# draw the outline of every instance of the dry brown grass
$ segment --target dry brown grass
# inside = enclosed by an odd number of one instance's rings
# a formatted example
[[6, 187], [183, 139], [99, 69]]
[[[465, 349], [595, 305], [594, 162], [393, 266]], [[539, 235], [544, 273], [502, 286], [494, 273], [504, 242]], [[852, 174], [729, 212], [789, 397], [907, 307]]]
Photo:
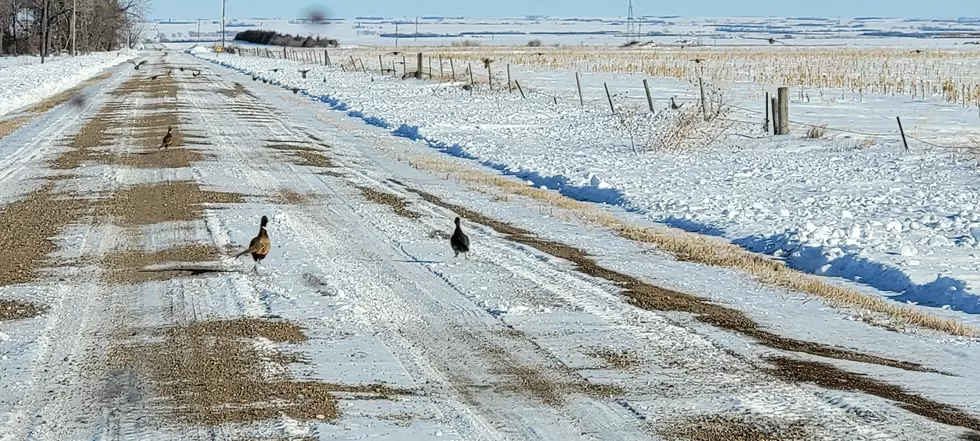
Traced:
[[809, 128], [806, 134], [806, 138], [811, 139], [823, 139], [826, 135], [827, 129], [827, 125], [813, 125], [809, 127]]
[[275, 419], [284, 414], [291, 418], [303, 420], [334, 420], [340, 416], [335, 393], [365, 394], [372, 398], [388, 398], [411, 392], [378, 385], [353, 386], [330, 384], [313, 380], [297, 380], [288, 375], [288, 364], [303, 362], [303, 357], [277, 349], [258, 350], [257, 339], [263, 338], [281, 345], [303, 343], [307, 338], [299, 327], [289, 322], [251, 319], [200, 322], [158, 330], [149, 331], [143, 337], [118, 346], [112, 351], [111, 358], [119, 368], [135, 370], [148, 381], [157, 399], [153, 401], [177, 421], [208, 426]]
[[745, 271], [767, 285], [808, 294], [821, 298], [831, 306], [860, 309], [883, 315], [899, 323], [942, 332], [952, 335], [973, 337], [980, 334], [979, 330], [955, 320], [946, 318], [880, 298], [866, 295], [854, 289], [830, 284], [817, 277], [794, 270], [773, 259], [747, 251], [725, 241], [669, 228], [654, 228], [642, 227], [622, 220], [606, 212], [554, 192], [529, 186], [516, 180], [466, 167], [450, 162], [428, 157], [418, 157], [408, 160], [412, 166], [441, 176], [450, 175], [456, 180], [485, 187], [490, 187], [512, 194], [543, 202], [565, 211], [564, 215], [576, 218], [589, 224], [606, 228], [627, 239], [654, 245], [661, 251], [679, 260]]
[[22, 116], [0, 121], [0, 139], [4, 139], [3, 138], [19, 129], [22, 126], [32, 119], [32, 116]]

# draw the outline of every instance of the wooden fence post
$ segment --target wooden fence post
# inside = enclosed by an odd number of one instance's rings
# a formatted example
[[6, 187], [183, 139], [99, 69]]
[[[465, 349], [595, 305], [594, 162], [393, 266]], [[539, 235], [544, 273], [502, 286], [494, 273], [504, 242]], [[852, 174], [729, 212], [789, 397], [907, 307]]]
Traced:
[[328, 49], [324, 49], [324, 55], [325, 61], [327, 66], [332, 66], [332, 63], [328, 53]]
[[450, 63], [452, 76], [452, 79], [455, 83], [456, 79], [456, 74], [454, 66], [454, 63], [452, 58], [449, 59]]
[[383, 58], [381, 54], [379, 54], [379, 72], [382, 76], [383, 74], [384, 66], [383, 62]]
[[417, 71], [415, 75], [416, 79], [422, 79], [422, 75], [423, 71], [422, 72], [423, 60], [423, 54], [420, 52], [417, 57]]
[[584, 100], [583, 98], [581, 85], [580, 74], [579, 72], [576, 72], [575, 76], [577, 88], [578, 95], [581, 107], [582, 106], [584, 106]]
[[526, 99], [525, 93], [523, 91], [520, 85], [518, 80], [514, 80], [514, 82], [520, 93], [523, 99]]
[[643, 84], [645, 91], [646, 97], [648, 104], [649, 109], [651, 113], [655, 113], [655, 111], [651, 93], [649, 87], [647, 78], [643, 80]]
[[776, 135], [780, 134], [779, 123], [780, 120], [778, 114], [778, 101], [776, 97], [773, 97], [770, 99], [773, 129], [773, 134]]
[[440, 56], [439, 59], [439, 65], [440, 69], [439, 73], [440, 79], [441, 81], [444, 77], [443, 60], [442, 56]]
[[471, 84], [470, 82], [471, 88], [471, 93], [473, 88], [475, 87], [474, 75], [473, 74], [472, 63], [468, 63], [469, 77], [470, 75]]
[[699, 76], [698, 80], [699, 84], [701, 100], [703, 116], [705, 121], [710, 121], [709, 105], [707, 101], [702, 78]]
[[607, 97], [611, 110], [613, 114], [616, 114], [616, 110], [614, 106], [613, 101], [611, 97], [607, 83], [604, 83], [604, 86]]
[[896, 118], [902, 139], [904, 148], [906, 153], [910, 153], [910, 150], [908, 146], [906, 136], [904, 132], [900, 118], [901, 117], [896, 117]]
[[507, 73], [508, 89], [508, 93], [512, 93], [512, 88], [510, 64], [509, 62], [507, 65]]
[[769, 126], [770, 120], [770, 112], [769, 108], [770, 104], [770, 93], [766, 91], [764, 106], [765, 110], [764, 115], [764, 128], [767, 134], [770, 133], [770, 124]]
[[778, 90], [779, 112], [778, 111], [779, 119], [779, 135], [786, 135], [790, 133], [789, 120], [789, 87], [780, 87]]
[[404, 78], [407, 74], [407, 59], [405, 55], [403, 55], [403, 73], [402, 77]]

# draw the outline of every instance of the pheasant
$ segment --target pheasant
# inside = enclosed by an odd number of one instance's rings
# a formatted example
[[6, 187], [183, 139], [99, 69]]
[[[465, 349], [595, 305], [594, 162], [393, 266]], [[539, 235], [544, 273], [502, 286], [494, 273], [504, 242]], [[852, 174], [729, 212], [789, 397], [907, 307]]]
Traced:
[[200, 75], [201, 73], [201, 71], [197, 70], [198, 71], [193, 71], [195, 72], [191, 75], [194, 77], [196, 77]]
[[255, 266], [253, 269], [256, 273], [260, 261], [264, 259], [270, 250], [271, 244], [266, 229], [268, 218], [262, 215], [259, 233], [251, 240], [247, 249], [235, 256], [236, 259], [246, 254], [251, 254], [255, 262]]
[[295, 94], [296, 94], [302, 89], [296, 88], [291, 88], [290, 90]]
[[138, 63], [132, 60], [128, 60], [130, 63], [134, 65], [134, 69], [137, 70], [139, 70], [140, 66], [141, 66], [147, 63], [147, 60], [143, 60]]
[[683, 103], [682, 103], [679, 105], [675, 103], [674, 98], [675, 97], [671, 97], [670, 102], [670, 106], [672, 110], [678, 110], [685, 104]]
[[307, 77], [307, 73], [311, 70], [306, 69], [308, 70], [299, 70], [299, 71], [301, 74], [303, 79], [305, 79]]
[[455, 253], [454, 258], [460, 254], [464, 254], [464, 259], [469, 251], [470, 243], [468, 236], [462, 231], [460, 225], [461, 221], [459, 217], [456, 217], [454, 221], [455, 225], [455, 229], [450, 239], [450, 245]]
[[168, 130], [162, 141], [161, 146], [158, 148], [168, 148], [171, 146], [173, 134], [172, 136], [172, 127], [168, 127]]

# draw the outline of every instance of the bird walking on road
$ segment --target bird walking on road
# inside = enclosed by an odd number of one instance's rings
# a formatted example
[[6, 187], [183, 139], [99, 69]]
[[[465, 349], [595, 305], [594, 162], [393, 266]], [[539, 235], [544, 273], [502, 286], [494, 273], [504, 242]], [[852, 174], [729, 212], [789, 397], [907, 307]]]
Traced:
[[257, 272], [258, 265], [266, 256], [270, 250], [271, 246], [270, 240], [266, 230], [268, 218], [262, 215], [259, 234], [251, 240], [247, 249], [235, 256], [236, 259], [246, 254], [251, 254], [255, 263], [253, 271]]
[[135, 70], [139, 70], [141, 66], [147, 63], [147, 60], [143, 60], [138, 63], [132, 60], [128, 60], [130, 63], [134, 65], [134, 68]]
[[200, 75], [201, 73], [201, 71], [197, 70], [191, 75], [194, 77], [196, 77]]
[[672, 110], [679, 110], [684, 104], [685, 103], [681, 103], [679, 106], [674, 100], [674, 97], [671, 97], [670, 100], [670, 106]]
[[168, 130], [166, 134], [163, 138], [161, 145], [159, 148], [168, 148], [171, 146], [172, 140], [172, 127], [168, 127]]
[[450, 245], [455, 253], [454, 258], [462, 253], [466, 259], [466, 253], [469, 253], [470, 243], [468, 236], [461, 230], [461, 221], [459, 217], [456, 217], [454, 221], [455, 225], [455, 229], [450, 239]]

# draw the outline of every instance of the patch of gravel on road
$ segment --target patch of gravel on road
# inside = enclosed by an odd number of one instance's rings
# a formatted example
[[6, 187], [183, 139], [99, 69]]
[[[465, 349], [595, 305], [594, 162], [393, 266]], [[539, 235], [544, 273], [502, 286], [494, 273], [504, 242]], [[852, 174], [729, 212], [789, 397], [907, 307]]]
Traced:
[[628, 351], [616, 351], [608, 349], [604, 349], [600, 348], [595, 350], [591, 355], [602, 360], [612, 368], [624, 370], [631, 368], [639, 364], [639, 360], [636, 355]]
[[297, 344], [308, 340], [300, 327], [290, 322], [253, 319], [233, 319], [208, 321], [150, 331], [143, 336], [133, 335], [131, 340], [114, 348], [111, 354], [112, 362], [140, 373], [151, 386], [158, 400], [153, 400], [179, 422], [207, 426], [276, 419], [282, 415], [301, 420], [336, 420], [340, 415], [336, 393], [369, 394], [373, 397], [393, 397], [410, 393], [380, 385], [352, 386], [331, 384], [313, 380], [298, 380], [289, 376], [287, 366], [292, 363], [303, 362], [303, 358], [280, 349], [284, 344]]
[[[107, 270], [106, 280], [111, 283], [132, 285], [150, 281], [168, 280], [176, 277], [201, 274], [220, 271], [215, 261], [221, 256], [221, 250], [213, 246], [197, 244], [198, 245], [188, 245], [157, 251], [129, 251], [110, 253], [103, 258], [103, 265]], [[174, 266], [161, 266], [172, 263], [179, 264]]]
[[5, 250], [5, 256], [0, 261], [0, 286], [5, 286], [36, 281], [43, 275], [39, 271], [48, 259], [48, 255], [58, 249], [54, 238], [81, 216], [85, 202], [78, 199], [58, 198], [53, 191], [55, 182], [46, 182], [41, 188], [27, 195], [22, 199], [8, 204], [0, 210], [0, 249]]
[[0, 322], [18, 320], [35, 317], [44, 313], [48, 309], [44, 306], [30, 303], [0, 299]]
[[271, 144], [266, 146], [267, 148], [289, 152], [291, 162], [297, 165], [304, 166], [327, 168], [336, 168], [338, 167], [329, 157], [324, 155], [324, 152], [310, 147], [290, 144]]
[[357, 186], [356, 188], [360, 191], [365, 199], [373, 202], [391, 207], [396, 214], [403, 217], [413, 219], [421, 218], [420, 214], [407, 208], [407, 203], [404, 199], [392, 194], [378, 191], [365, 187]]
[[770, 441], [803, 440], [812, 439], [811, 429], [803, 422], [780, 422], [761, 415], [732, 415], [709, 414], [705, 415], [694, 415], [666, 423], [668, 427], [660, 431], [661, 436], [672, 440], [695, 441]]
[[140, 185], [118, 191], [108, 198], [99, 202], [96, 210], [113, 218], [120, 226], [131, 227], [166, 222], [202, 220], [206, 204], [244, 203], [243, 195], [202, 190], [195, 181], [169, 181], [159, 183]]
[[287, 189], [281, 189], [273, 199], [273, 203], [284, 205], [301, 205], [309, 203], [314, 197], [314, 195], [308, 194], [303, 194]]
[[845, 371], [835, 366], [825, 363], [807, 361], [785, 357], [775, 357], [768, 360], [775, 365], [769, 372], [775, 376], [801, 382], [812, 383], [828, 389], [863, 392], [893, 401], [900, 407], [910, 412], [927, 417], [941, 423], [961, 427], [980, 432], [980, 419], [949, 405], [943, 404], [906, 391], [900, 387], [882, 382], [863, 375]]

